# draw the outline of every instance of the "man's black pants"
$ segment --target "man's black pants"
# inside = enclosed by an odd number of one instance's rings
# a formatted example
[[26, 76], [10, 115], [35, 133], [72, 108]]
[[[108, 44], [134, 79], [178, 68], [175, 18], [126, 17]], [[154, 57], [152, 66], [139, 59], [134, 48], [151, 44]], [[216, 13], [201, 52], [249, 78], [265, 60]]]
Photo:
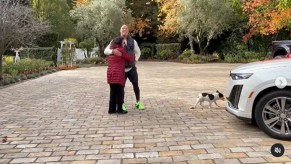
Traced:
[[[125, 81], [127, 81], [127, 77], [129, 79], [133, 86], [133, 89], [136, 97], [136, 101], [139, 101], [140, 99], [140, 91], [138, 83], [138, 76], [137, 69], [134, 65], [130, 71], [126, 72], [125, 73]], [[124, 88], [123, 86], [122, 93], [122, 103], [124, 103]]]
[[[110, 94], [109, 107], [109, 111], [108, 111], [109, 113], [122, 112], [122, 107], [123, 89], [124, 87], [122, 85], [118, 84], [110, 84]], [[117, 106], [117, 110], [116, 108]]]

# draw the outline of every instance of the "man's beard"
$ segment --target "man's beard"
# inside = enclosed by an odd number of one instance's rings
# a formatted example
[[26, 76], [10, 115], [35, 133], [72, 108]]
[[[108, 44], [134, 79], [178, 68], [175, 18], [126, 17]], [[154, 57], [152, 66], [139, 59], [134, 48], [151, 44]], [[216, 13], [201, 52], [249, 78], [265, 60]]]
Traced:
[[123, 38], [127, 38], [128, 36], [128, 34], [123, 34], [121, 35]]

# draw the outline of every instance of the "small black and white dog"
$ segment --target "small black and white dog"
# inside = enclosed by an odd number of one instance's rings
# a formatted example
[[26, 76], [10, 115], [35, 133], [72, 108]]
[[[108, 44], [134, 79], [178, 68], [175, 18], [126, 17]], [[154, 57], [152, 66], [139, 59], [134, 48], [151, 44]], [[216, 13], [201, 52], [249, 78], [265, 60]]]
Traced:
[[216, 91], [216, 92], [212, 94], [208, 93], [200, 93], [197, 98], [196, 100], [196, 104], [195, 107], [190, 108], [192, 109], [196, 108], [196, 107], [198, 104], [199, 103], [203, 110], [203, 105], [202, 105], [204, 101], [208, 101], [209, 103], [209, 107], [210, 109], [213, 102], [219, 107], [221, 107], [216, 103], [217, 99], [218, 101], [219, 99], [224, 101], [225, 99], [223, 94], [218, 91]]

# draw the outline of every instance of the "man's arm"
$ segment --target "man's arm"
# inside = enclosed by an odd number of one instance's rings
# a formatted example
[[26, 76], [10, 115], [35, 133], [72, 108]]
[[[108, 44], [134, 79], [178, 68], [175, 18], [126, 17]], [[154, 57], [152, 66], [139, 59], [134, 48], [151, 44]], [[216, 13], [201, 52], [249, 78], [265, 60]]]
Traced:
[[134, 42], [134, 48], [135, 60], [138, 61], [140, 57], [141, 53], [140, 49], [135, 39]]
[[110, 49], [110, 44], [106, 46], [108, 47], [105, 48], [104, 53], [105, 55], [109, 55], [113, 53], [111, 52], [114, 50]]
[[119, 56], [123, 55], [119, 52], [120, 51], [113, 49], [115, 50], [111, 49], [110, 50], [110, 45], [112, 41], [111, 41], [107, 47], [105, 48], [104, 53], [105, 55], [109, 55], [113, 54]]

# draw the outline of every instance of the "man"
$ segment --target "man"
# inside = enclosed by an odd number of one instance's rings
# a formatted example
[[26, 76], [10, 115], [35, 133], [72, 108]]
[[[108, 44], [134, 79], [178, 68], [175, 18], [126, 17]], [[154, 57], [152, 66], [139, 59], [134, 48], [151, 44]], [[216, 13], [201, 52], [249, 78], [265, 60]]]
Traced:
[[[133, 86], [133, 89], [136, 97], [136, 101], [135, 105], [137, 109], [142, 110], [144, 110], [144, 105], [141, 103], [140, 98], [140, 91], [138, 83], [138, 75], [136, 66], [136, 60], [137, 62], [141, 54], [140, 49], [137, 43], [134, 39], [129, 36], [129, 30], [127, 25], [123, 25], [120, 30], [121, 37], [123, 37], [124, 38], [125, 46], [126, 51], [131, 55], [135, 55], [135, 61], [133, 62], [126, 62], [125, 67], [125, 80], [126, 82], [127, 78], [129, 79]], [[109, 45], [105, 48], [104, 53], [104, 54], [108, 55], [113, 54], [119, 56], [122, 54], [117, 50], [114, 50], [110, 49], [110, 45]], [[122, 100], [123, 101], [122, 108], [125, 112], [126, 110], [126, 106], [124, 103], [124, 89], [123, 87]]]

